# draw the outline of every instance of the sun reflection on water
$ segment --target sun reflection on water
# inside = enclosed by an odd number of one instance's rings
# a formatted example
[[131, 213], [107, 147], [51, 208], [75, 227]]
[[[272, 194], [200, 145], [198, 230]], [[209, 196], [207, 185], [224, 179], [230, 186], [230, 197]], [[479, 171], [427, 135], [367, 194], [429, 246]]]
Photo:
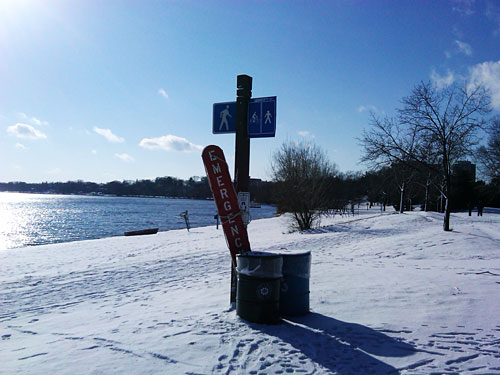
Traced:
[[[0, 192], [0, 250], [35, 245], [91, 239], [122, 235], [126, 231], [158, 227], [160, 231], [184, 228], [185, 224], [179, 213], [188, 210], [192, 227], [214, 225], [215, 206], [213, 201], [184, 199], [158, 198], [111, 197], [64, 195], [35, 194]], [[276, 213], [273, 207], [263, 205], [261, 209], [251, 210], [253, 219], [272, 216]]]
[[28, 240], [27, 236], [23, 233], [26, 226], [26, 217], [27, 213], [21, 204], [18, 209], [12, 209], [12, 207], [23, 201], [22, 194], [14, 193], [2, 193], [0, 196], [0, 250], [13, 247], [17, 243], [24, 243]]
[[38, 202], [44, 198], [44, 195], [15, 193], [0, 193], [0, 250], [15, 247], [30, 245], [34, 244], [33, 239], [35, 232], [41, 241], [48, 236], [39, 225], [44, 221], [44, 212], [37, 209], [38, 205], [33, 203]]

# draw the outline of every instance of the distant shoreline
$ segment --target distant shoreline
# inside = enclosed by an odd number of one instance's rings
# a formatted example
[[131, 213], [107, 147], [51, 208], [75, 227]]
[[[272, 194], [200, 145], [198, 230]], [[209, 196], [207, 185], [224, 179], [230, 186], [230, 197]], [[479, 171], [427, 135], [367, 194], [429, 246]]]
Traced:
[[[188, 199], [190, 200], [213, 201], [213, 198], [195, 198], [187, 197], [165, 196], [160, 196], [138, 195], [122, 195], [110, 194], [88, 193], [66, 193], [44, 192], [38, 192], [34, 191], [30, 192], [22, 191], [8, 191], [2, 190], [0, 193], [26, 194], [38, 194], [42, 195], [63, 196], [74, 196], [97, 197], [106, 197], [135, 198], [144, 198], [167, 199]], [[273, 206], [271, 203], [267, 205]]]

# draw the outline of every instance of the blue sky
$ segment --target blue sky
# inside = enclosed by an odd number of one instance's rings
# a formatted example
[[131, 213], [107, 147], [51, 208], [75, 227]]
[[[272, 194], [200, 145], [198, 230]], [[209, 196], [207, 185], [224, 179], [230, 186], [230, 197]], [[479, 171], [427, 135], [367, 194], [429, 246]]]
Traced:
[[63, 181], [80, 179], [99, 182], [172, 176], [183, 178], [205, 175], [200, 152], [205, 145], [216, 144], [222, 147], [233, 171], [234, 153], [234, 135], [212, 135], [212, 103], [236, 100], [236, 75], [247, 74], [253, 77], [253, 97], [278, 96], [276, 138], [251, 139], [251, 177], [270, 179], [270, 156], [285, 141], [312, 141], [323, 148], [341, 171], [364, 170], [358, 163], [361, 151], [356, 139], [368, 125], [369, 111], [390, 115], [413, 86], [421, 81], [431, 81], [440, 87], [463, 79], [483, 82], [491, 90], [494, 108], [500, 111], [500, 1], [194, 1], [0, 0], [0, 181]]

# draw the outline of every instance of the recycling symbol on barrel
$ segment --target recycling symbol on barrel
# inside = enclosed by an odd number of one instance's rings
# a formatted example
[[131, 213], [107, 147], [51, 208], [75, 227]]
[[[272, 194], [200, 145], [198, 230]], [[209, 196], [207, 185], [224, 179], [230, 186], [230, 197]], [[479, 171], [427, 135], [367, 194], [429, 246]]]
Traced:
[[270, 298], [271, 296], [271, 291], [272, 293], [271, 286], [267, 283], [263, 283], [258, 286], [256, 291], [257, 293], [257, 297], [260, 299], [265, 300]]
[[286, 282], [282, 281], [281, 284], [281, 292], [285, 293], [288, 292], [288, 284]]

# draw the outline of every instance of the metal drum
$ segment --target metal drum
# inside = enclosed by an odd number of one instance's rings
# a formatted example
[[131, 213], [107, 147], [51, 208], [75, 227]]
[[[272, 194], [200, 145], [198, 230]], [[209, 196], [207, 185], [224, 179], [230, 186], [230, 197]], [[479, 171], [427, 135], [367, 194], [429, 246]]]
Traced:
[[304, 315], [309, 312], [309, 299], [310, 293], [309, 284], [311, 264], [311, 251], [283, 251], [279, 253], [283, 256], [283, 265], [282, 270], [283, 276], [281, 284], [280, 303], [280, 313], [284, 316], [295, 316]]
[[280, 283], [282, 275], [282, 256], [278, 254], [259, 252], [240, 253], [237, 257], [237, 282], [236, 311], [239, 316], [244, 319], [251, 322], [271, 324], [277, 323], [281, 320], [280, 313]]

